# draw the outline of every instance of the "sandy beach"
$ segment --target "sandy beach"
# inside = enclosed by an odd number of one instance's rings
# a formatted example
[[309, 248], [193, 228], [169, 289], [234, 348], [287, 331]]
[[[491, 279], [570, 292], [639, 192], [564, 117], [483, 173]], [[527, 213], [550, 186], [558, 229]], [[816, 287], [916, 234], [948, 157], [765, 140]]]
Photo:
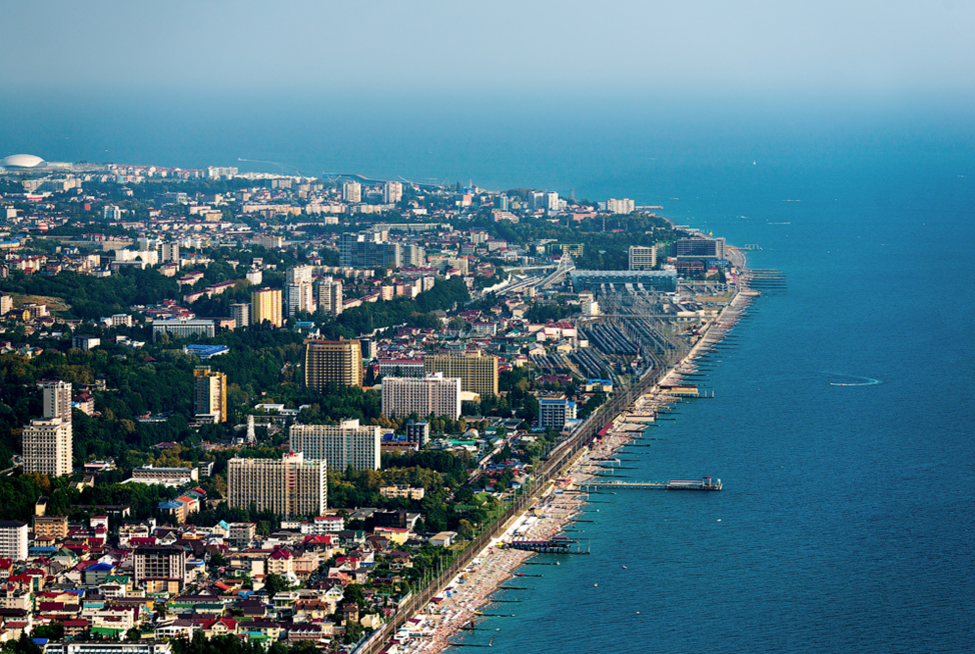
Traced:
[[711, 321], [683, 360], [663, 377], [658, 384], [612, 421], [612, 426], [603, 437], [582, 450], [557, 481], [548, 485], [526, 511], [513, 520], [503, 534], [492, 542], [420, 612], [407, 622], [387, 648], [391, 654], [437, 654], [450, 646], [457, 631], [477, 621], [477, 613], [502, 584], [516, 576], [516, 572], [534, 553], [509, 548], [505, 545], [513, 540], [546, 540], [560, 533], [572, 517], [579, 513], [587, 497], [582, 493], [572, 492], [580, 483], [592, 478], [600, 459], [611, 459], [623, 444], [641, 434], [632, 430], [636, 424], [652, 424], [657, 412], [682, 400], [661, 391], [660, 384], [679, 382], [682, 373], [694, 372], [694, 359], [722, 340], [753, 300], [750, 294], [738, 293], [717, 318]]

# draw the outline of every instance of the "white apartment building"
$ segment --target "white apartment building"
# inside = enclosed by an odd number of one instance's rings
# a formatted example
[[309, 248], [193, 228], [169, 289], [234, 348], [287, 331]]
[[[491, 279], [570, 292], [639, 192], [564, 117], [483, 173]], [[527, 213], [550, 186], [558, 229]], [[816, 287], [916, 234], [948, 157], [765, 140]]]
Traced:
[[310, 313], [314, 313], [316, 310], [315, 296], [313, 292], [313, 285], [309, 282], [302, 282], [298, 283], [285, 285], [285, 305], [286, 315], [291, 316], [295, 316], [302, 311]]
[[16, 561], [25, 561], [28, 557], [28, 525], [22, 522], [13, 520], [0, 521], [0, 558], [7, 558]]
[[234, 458], [229, 461], [227, 502], [231, 508], [247, 508], [254, 506], [259, 510], [269, 510], [281, 516], [292, 516], [323, 515], [327, 504], [327, 468], [324, 460], [306, 460], [301, 452], [292, 452], [279, 459], [250, 459]]
[[343, 471], [350, 465], [356, 469], [380, 470], [381, 440], [381, 430], [379, 426], [371, 425], [360, 425], [358, 419], [342, 421], [339, 425], [311, 425], [293, 424], [290, 429], [290, 449], [294, 452], [302, 452], [307, 459], [325, 461], [329, 470]]
[[236, 303], [231, 305], [231, 315], [235, 322], [235, 329], [237, 329], [250, 326], [250, 303]]
[[72, 387], [71, 383], [58, 380], [47, 380], [37, 384], [42, 388], [43, 398], [43, 415], [45, 419], [60, 418], [65, 422], [70, 424], [72, 419], [71, 409]]
[[382, 382], [382, 413], [387, 416], [406, 416], [414, 412], [422, 418], [432, 414], [436, 416], [444, 415], [456, 420], [461, 416], [461, 378], [445, 378], [442, 373], [433, 373], [422, 378], [384, 378]]
[[657, 259], [656, 255], [657, 251], [656, 247], [638, 246], [629, 246], [629, 270], [651, 270], [656, 267]]
[[394, 204], [398, 202], [402, 199], [402, 183], [394, 181], [387, 181], [384, 187], [384, 204]]
[[317, 282], [317, 295], [316, 293], [317, 306], [327, 313], [333, 316], [337, 316], [341, 314], [343, 310], [343, 285], [341, 280], [334, 279], [330, 276], [326, 276], [320, 278]]
[[543, 398], [539, 400], [539, 427], [544, 428], [551, 427], [558, 430], [562, 429], [567, 421], [576, 419], [576, 403], [565, 399], [551, 399]]
[[606, 208], [610, 213], [619, 214], [627, 214], [632, 213], [635, 209], [635, 204], [633, 200], [623, 198], [625, 199], [609, 199], [606, 204]]
[[71, 424], [57, 417], [43, 420], [32, 420], [30, 425], [24, 427], [23, 433], [24, 455], [24, 472], [29, 473], [35, 472], [54, 476], [69, 475], [72, 469], [73, 442]]
[[342, 197], [343, 201], [351, 203], [361, 203], [361, 185], [357, 182], [351, 181], [343, 183], [342, 188]]

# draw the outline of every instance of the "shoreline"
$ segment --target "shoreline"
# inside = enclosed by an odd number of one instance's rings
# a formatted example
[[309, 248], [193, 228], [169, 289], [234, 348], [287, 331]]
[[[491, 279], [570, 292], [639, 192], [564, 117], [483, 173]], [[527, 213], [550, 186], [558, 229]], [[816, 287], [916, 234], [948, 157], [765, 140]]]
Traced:
[[[563, 470], [558, 480], [548, 484], [522, 513], [513, 518], [500, 535], [494, 539], [420, 611], [416, 612], [390, 640], [384, 651], [394, 654], [438, 654], [456, 644], [450, 639], [477, 619], [481, 607], [491, 603], [491, 596], [507, 581], [518, 577], [518, 571], [535, 553], [503, 547], [517, 535], [520, 539], [545, 540], [561, 533], [571, 518], [579, 513], [587, 501], [582, 493], [564, 493], [594, 476], [583, 468], [595, 457], [601, 458], [613, 455], [628, 442], [644, 432], [631, 430], [635, 424], [627, 422], [630, 417], [639, 417], [641, 422], [654, 424], [657, 410], [683, 400], [661, 390], [661, 384], [679, 381], [681, 376], [694, 371], [694, 360], [724, 338], [759, 294], [743, 286], [737, 286], [734, 295], [720, 313], [708, 322], [687, 354], [661, 377], [656, 384], [610, 421], [611, 426], [605, 435], [581, 450]], [[743, 252], [730, 247], [735, 257], [734, 266], [740, 270], [747, 262]]]

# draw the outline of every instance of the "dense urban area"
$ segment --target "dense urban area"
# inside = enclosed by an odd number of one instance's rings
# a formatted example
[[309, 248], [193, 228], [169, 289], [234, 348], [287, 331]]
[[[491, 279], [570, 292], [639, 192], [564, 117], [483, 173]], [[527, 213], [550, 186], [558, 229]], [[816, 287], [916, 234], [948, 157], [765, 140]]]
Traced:
[[735, 273], [723, 240], [678, 226], [627, 199], [592, 201], [526, 188], [493, 193], [469, 184], [436, 185], [335, 174], [314, 178], [216, 168], [193, 170], [131, 165], [51, 164], [26, 154], [0, 160], [0, 487], [0, 642], [19, 654], [83, 654], [72, 644], [125, 642], [134, 654], [196, 654], [300, 650], [352, 651], [494, 521], [527, 488], [540, 461], [611, 397], [635, 384], [648, 370], [673, 365], [731, 296]]

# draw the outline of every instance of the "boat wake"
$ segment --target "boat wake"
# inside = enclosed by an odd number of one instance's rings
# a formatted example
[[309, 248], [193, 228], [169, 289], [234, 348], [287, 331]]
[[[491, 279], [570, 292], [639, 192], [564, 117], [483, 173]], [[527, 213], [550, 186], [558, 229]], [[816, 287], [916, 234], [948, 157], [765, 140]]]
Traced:
[[843, 386], [847, 387], [868, 386], [877, 385], [882, 383], [882, 381], [874, 378], [838, 373], [824, 372], [822, 373], [831, 377], [837, 377], [852, 380], [860, 380], [858, 381], [831, 381], [828, 383], [832, 386]]

